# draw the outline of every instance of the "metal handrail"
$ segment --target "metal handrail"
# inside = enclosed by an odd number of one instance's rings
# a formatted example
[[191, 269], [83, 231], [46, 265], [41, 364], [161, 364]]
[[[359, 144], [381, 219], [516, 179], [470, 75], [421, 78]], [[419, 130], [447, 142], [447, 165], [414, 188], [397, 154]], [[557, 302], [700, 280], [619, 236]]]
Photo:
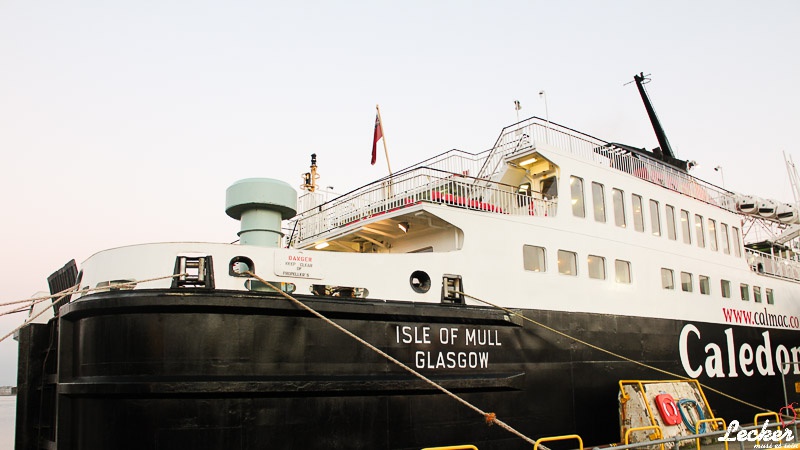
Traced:
[[794, 280], [800, 280], [800, 261], [793, 259], [771, 254], [748, 248], [745, 248], [745, 253], [748, 264], [753, 271], [763, 275], [767, 275]]
[[[664, 436], [662, 427], [655, 425], [650, 425], [652, 426], [635, 427], [627, 429], [624, 437], [626, 446], [629, 442], [630, 435], [634, 432], [649, 430], [655, 430], [655, 432], [647, 437], [651, 438], [654, 437], [657, 439], [663, 439], [663, 435]], [[663, 442], [660, 446], [662, 450], [665, 448]]]
[[302, 245], [334, 229], [351, 225], [364, 219], [421, 203], [440, 203], [462, 208], [493, 213], [516, 215], [551, 216], [556, 215], [556, 202], [544, 198], [538, 191], [532, 196], [519, 193], [517, 187], [495, 182], [487, 182], [479, 186], [474, 185], [477, 178], [448, 172], [427, 167], [421, 167], [413, 170], [401, 176], [395, 176], [391, 184], [373, 184], [354, 195], [342, 197], [333, 202], [328, 202], [325, 207], [314, 208], [297, 217], [298, 224], [295, 236], [295, 245]]
[[579, 435], [575, 434], [568, 434], [570, 435], [565, 435], [541, 438], [536, 440], [534, 446], [533, 450], [537, 450], [542, 442], [547, 442], [558, 441], [563, 440], [574, 439], [578, 440], [579, 444], [579, 450], [583, 450], [584, 448], [582, 439]]
[[[700, 430], [702, 424], [708, 423], [716, 430], [716, 423], [722, 423], [722, 429], [727, 429], [727, 425], [724, 419], [720, 418], [710, 418], [708, 419], [703, 419], [698, 421], [695, 425], [695, 430]], [[701, 446], [701, 439], [697, 437], [696, 442], [696, 450], [700, 450]], [[725, 450], [728, 450], [728, 441], [724, 441]]]

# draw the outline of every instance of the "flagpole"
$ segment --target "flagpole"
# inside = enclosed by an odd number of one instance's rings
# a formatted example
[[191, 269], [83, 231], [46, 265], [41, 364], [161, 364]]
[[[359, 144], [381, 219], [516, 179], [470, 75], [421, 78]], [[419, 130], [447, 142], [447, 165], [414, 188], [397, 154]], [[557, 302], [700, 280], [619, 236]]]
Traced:
[[383, 122], [380, 113], [379, 105], [376, 103], [376, 107], [379, 125], [381, 128], [381, 132], [384, 149], [386, 158], [387, 166], [389, 173], [390, 177], [392, 176], [392, 172], [389, 160], [388, 151], [386, 140], [385, 130], [383, 128]]

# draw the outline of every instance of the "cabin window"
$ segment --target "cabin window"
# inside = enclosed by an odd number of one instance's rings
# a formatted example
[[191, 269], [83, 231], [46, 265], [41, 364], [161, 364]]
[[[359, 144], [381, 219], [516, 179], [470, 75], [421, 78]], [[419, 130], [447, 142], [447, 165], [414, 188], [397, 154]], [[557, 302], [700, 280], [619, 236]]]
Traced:
[[606, 222], [605, 200], [604, 197], [604, 189], [603, 185], [592, 181], [592, 191], [594, 214], [594, 219], [599, 222]]
[[542, 180], [540, 184], [540, 190], [543, 196], [547, 199], [553, 199], [557, 197], [558, 190], [557, 189], [557, 177], [550, 177]]
[[674, 285], [674, 274], [673, 270], [665, 268], [661, 268], [661, 273], [662, 287], [663, 289], [674, 290], [675, 286]]
[[730, 298], [731, 296], [731, 284], [729, 280], [721, 280], [721, 285], [720, 283], [722, 297], [725, 298]]
[[766, 288], [765, 290], [766, 292], [767, 304], [773, 305], [774, 303], [773, 290], [770, 288]]
[[740, 295], [742, 300], [745, 301], [749, 301], [750, 297], [749, 292], [749, 286], [746, 284], [742, 283], [741, 285], [740, 283]]
[[741, 257], [741, 250], [739, 230], [737, 227], [732, 227], [733, 241], [732, 243], [735, 257]]
[[720, 223], [721, 229], [720, 228], [721, 233], [721, 237], [722, 237], [721, 241], [722, 249], [724, 254], [730, 254], [730, 246], [728, 230], [728, 225], [724, 223]]
[[704, 230], [703, 217], [699, 215], [695, 215], [695, 222], [696, 238], [698, 247], [705, 248], [705, 234]]
[[577, 276], [577, 257], [576, 253], [562, 250], [558, 250], [558, 267], [559, 273], [572, 276]]
[[761, 292], [761, 288], [758, 286], [753, 286], [753, 292], [754, 302], [759, 303], [763, 302], [762, 301]]
[[708, 228], [709, 246], [712, 251], [718, 251], [718, 244], [716, 227], [716, 223], [713, 219], [708, 219]]
[[545, 248], [537, 246], [527, 245], [523, 245], [523, 262], [525, 270], [536, 272], [546, 272], [546, 257]]
[[644, 217], [642, 197], [636, 194], [632, 194], [632, 203], [633, 213], [634, 229], [640, 232], [644, 232]]
[[617, 226], [625, 228], [626, 226], [625, 210], [624, 205], [624, 193], [619, 189], [614, 188], [612, 191], [612, 200], [614, 207], [615, 223]]
[[585, 217], [584, 196], [583, 179], [571, 175], [570, 179], [571, 199], [573, 215], [577, 217]]
[[661, 225], [659, 204], [656, 200], [649, 200], [650, 210], [650, 217], [652, 233], [655, 236], [661, 236]]
[[600, 256], [592, 255], [588, 255], [588, 273], [590, 278], [597, 279], [606, 279], [605, 258]]
[[676, 240], [677, 238], [676, 224], [675, 211], [674, 207], [670, 205], [666, 205], [666, 219], [667, 235], [670, 240]]
[[622, 260], [615, 260], [615, 264], [616, 280], [617, 283], [630, 284], [631, 282], [631, 271], [630, 262]]
[[689, 221], [689, 213], [685, 210], [681, 210], [680, 218], [683, 237], [683, 241], [687, 244], [691, 244], [691, 227]]
[[704, 295], [710, 295], [710, 285], [709, 276], [699, 275], [698, 279], [699, 281], [700, 293]]
[[690, 273], [685, 272], [681, 272], [681, 283], [682, 291], [687, 292], [692, 292], [692, 274]]

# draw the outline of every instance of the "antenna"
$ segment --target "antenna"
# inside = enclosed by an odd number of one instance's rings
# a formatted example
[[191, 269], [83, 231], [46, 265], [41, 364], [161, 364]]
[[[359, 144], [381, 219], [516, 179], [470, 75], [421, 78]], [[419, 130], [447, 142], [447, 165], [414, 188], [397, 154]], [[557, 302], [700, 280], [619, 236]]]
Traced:
[[787, 157], [785, 150], [783, 154], [787, 170], [789, 177], [795, 204], [796, 205], [800, 204], [800, 177], [799, 179], [796, 167], [790, 155]]

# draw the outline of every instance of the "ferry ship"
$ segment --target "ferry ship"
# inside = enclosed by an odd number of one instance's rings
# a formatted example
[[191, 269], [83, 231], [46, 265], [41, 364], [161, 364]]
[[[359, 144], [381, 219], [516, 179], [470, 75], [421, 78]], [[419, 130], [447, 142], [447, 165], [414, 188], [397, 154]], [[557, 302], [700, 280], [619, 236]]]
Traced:
[[[800, 266], [790, 242], [800, 231], [796, 208], [726, 190], [690, 175], [690, 163], [675, 157], [637, 74], [635, 78], [661, 145], [654, 152], [604, 140], [534, 117], [504, 128], [490, 150], [476, 154], [458, 150], [448, 151], [333, 199], [315, 186], [316, 160], [307, 175], [303, 196], [282, 180], [245, 179], [227, 189], [226, 214], [242, 222], [238, 244], [178, 242], [125, 246], [96, 253], [79, 266], [71, 262], [48, 278], [52, 292], [67, 292], [52, 305], [53, 319], [21, 328], [16, 448], [87, 449], [196, 448], [412, 449], [468, 443], [483, 450], [530, 448], [529, 442], [505, 428], [492, 425], [457, 397], [531, 438], [576, 433], [593, 445], [619, 441], [618, 380], [663, 378], [665, 372], [696, 379], [712, 388], [765, 409], [776, 410], [799, 397], [791, 388], [786, 400], [782, 388], [800, 382]], [[706, 392], [717, 416], [747, 422], [759, 410], [722, 394]], [[757, 246], [745, 241], [754, 222], [773, 228], [777, 234]]]

